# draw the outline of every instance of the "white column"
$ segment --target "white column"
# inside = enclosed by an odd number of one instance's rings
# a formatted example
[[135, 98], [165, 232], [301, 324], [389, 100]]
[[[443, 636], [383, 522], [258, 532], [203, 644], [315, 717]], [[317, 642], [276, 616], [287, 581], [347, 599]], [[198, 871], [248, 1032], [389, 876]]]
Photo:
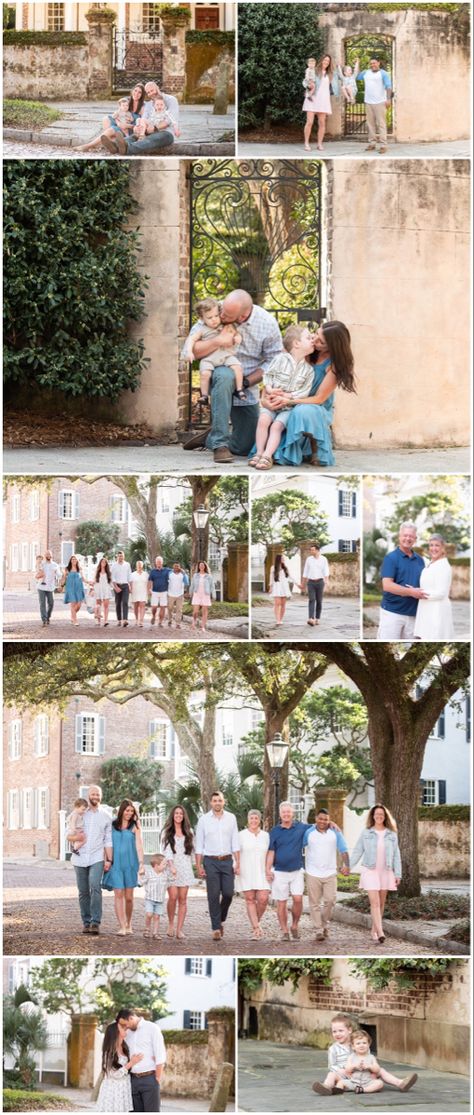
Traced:
[[59, 815], [59, 861], [65, 861], [66, 857], [66, 810], [61, 809], [58, 811]]
[[121, 1], [118, 5], [118, 17], [116, 25], [118, 31], [125, 30], [126, 26], [126, 3]]
[[64, 7], [64, 30], [67, 32], [77, 30], [76, 21], [76, 11], [78, 6], [77, 3], [69, 2], [65, 2]]

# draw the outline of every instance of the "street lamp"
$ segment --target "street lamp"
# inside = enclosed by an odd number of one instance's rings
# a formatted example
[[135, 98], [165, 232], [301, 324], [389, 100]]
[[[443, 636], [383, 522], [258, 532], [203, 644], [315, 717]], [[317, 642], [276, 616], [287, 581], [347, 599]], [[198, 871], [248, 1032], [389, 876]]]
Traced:
[[289, 745], [284, 741], [281, 733], [276, 733], [273, 739], [266, 744], [266, 751], [271, 771], [273, 785], [274, 805], [274, 824], [278, 823], [280, 796], [280, 773], [286, 761], [289, 749]]
[[193, 511], [193, 519], [198, 535], [198, 562], [204, 559], [204, 546], [203, 548], [204, 535], [207, 525], [209, 517], [209, 511], [205, 506], [201, 505]]

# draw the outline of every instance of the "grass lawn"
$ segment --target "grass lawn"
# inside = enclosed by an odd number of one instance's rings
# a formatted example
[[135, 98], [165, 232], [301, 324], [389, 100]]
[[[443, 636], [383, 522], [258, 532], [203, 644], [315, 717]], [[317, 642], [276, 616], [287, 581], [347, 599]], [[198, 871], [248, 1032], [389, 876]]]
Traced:
[[6, 1088], [3, 1092], [3, 1110], [6, 1112], [15, 1112], [58, 1109], [69, 1111], [73, 1111], [74, 1107], [69, 1101], [54, 1093], [41, 1092], [18, 1089]]
[[63, 117], [62, 113], [39, 102], [16, 99], [5, 99], [3, 103], [3, 125], [9, 127], [29, 128], [39, 130]]

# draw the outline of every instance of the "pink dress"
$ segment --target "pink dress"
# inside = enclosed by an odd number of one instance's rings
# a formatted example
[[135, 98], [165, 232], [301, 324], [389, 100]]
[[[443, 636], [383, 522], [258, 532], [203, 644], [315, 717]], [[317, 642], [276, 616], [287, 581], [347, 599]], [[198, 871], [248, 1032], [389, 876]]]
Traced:
[[312, 100], [306, 95], [303, 105], [303, 111], [308, 112], [323, 112], [329, 115], [332, 115], [330, 92], [330, 81], [328, 75], [321, 76], [319, 87]]
[[191, 605], [210, 606], [211, 604], [211, 598], [209, 594], [205, 592], [205, 574], [199, 574], [199, 583], [198, 590], [193, 593]]
[[362, 867], [360, 877], [359, 888], [367, 891], [372, 890], [397, 891], [393, 869], [386, 867], [386, 859], [384, 842], [386, 829], [377, 833], [377, 847], [376, 864], [375, 868]]

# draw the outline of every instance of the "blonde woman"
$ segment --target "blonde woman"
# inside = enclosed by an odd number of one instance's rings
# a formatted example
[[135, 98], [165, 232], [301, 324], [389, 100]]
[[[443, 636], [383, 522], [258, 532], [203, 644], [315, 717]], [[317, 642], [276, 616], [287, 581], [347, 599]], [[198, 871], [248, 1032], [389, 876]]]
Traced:
[[419, 599], [417, 606], [414, 631], [414, 637], [421, 640], [432, 641], [446, 641], [454, 639], [454, 632], [451, 602], [449, 598], [452, 578], [452, 570], [446, 555], [446, 547], [444, 539], [441, 534], [433, 534], [428, 542], [429, 562], [421, 573], [419, 587], [426, 594], [426, 598]]

